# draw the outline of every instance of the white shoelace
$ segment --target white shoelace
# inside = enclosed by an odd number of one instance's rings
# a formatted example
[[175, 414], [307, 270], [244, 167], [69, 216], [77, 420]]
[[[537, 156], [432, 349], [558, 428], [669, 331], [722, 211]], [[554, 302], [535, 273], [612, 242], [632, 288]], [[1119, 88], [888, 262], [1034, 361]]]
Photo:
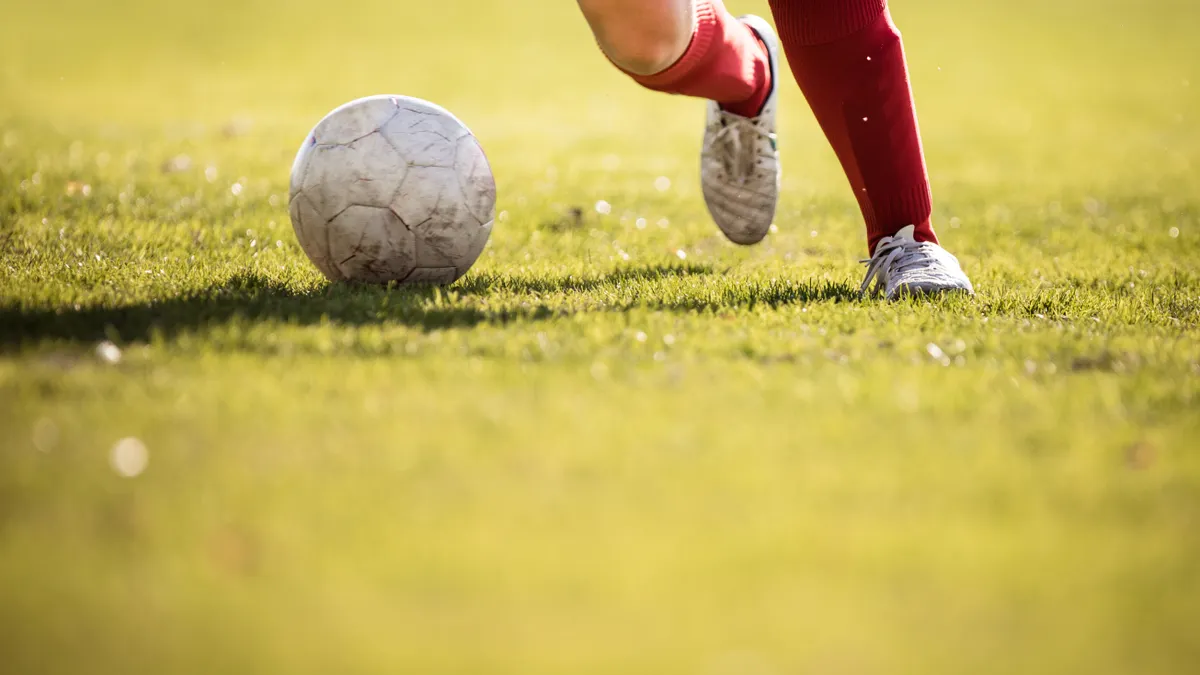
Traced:
[[762, 138], [770, 141], [773, 135], [759, 126], [754, 119], [747, 118], [734, 114], [722, 112], [720, 117], [721, 127], [713, 137], [712, 145], [714, 151], [730, 176], [739, 181], [743, 181], [753, 173], [758, 160], [758, 139]]
[[901, 236], [884, 237], [877, 245], [873, 257], [859, 261], [868, 266], [867, 274], [860, 288], [860, 293], [866, 294], [873, 283], [877, 286], [886, 284], [887, 280], [894, 275], [902, 273], [911, 269], [927, 267], [935, 262], [935, 257], [926, 249], [927, 245], [910, 238]]

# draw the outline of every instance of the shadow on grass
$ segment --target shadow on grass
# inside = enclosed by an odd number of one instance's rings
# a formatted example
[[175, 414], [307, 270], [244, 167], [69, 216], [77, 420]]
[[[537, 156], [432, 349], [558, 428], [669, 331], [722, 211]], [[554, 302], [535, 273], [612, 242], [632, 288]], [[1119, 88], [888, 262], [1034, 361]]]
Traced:
[[571, 307], [569, 302], [549, 301], [538, 296], [557, 294], [581, 294], [603, 288], [617, 288], [691, 277], [719, 278], [721, 273], [708, 266], [691, 264], [634, 267], [596, 276], [528, 276], [500, 274], [475, 274], [451, 287], [441, 289], [425, 286], [389, 288], [374, 286], [332, 284], [309, 291], [297, 291], [284, 284], [253, 273], [242, 273], [219, 285], [172, 298], [135, 303], [122, 306], [25, 310], [0, 305], [0, 347], [11, 348], [44, 340], [88, 342], [110, 339], [126, 342], [146, 341], [156, 334], [166, 338], [204, 327], [235, 321], [278, 321], [300, 326], [328, 322], [350, 326], [392, 322], [428, 330], [546, 319], [585, 311], [618, 312], [641, 308], [669, 311], [718, 311], [763, 305], [778, 306], [796, 303], [857, 301], [857, 291], [848, 285], [821, 280], [807, 282], [772, 280], [723, 285], [706, 284], [702, 293], [634, 293], [623, 300], [584, 310]]

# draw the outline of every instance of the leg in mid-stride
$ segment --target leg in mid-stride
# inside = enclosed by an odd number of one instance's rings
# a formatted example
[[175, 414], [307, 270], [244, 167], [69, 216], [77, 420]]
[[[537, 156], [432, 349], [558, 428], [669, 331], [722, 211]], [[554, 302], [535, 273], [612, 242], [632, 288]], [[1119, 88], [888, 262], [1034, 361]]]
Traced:
[[[794, 76], [846, 172], [866, 222], [870, 259], [862, 290], [882, 289], [886, 297], [974, 290], [956, 258], [940, 246], [931, 224], [931, 195], [902, 42], [885, 0], [769, 0]], [[701, 163], [702, 189], [711, 215], [729, 239], [739, 244], [754, 244], [766, 236], [774, 218], [781, 181], [776, 132], [779, 37], [765, 20], [751, 16], [735, 19], [719, 0], [577, 0], [603, 51], [615, 65], [648, 89], [709, 99]]]
[[755, 244], [765, 237], [774, 219], [780, 184], [780, 169], [776, 138], [776, 65], [778, 61], [778, 40], [769, 23], [758, 17], [733, 18], [720, 0], [577, 0], [603, 52], [618, 67], [642, 85], [652, 90], [709, 99], [701, 159], [701, 182], [706, 204], [717, 225], [731, 241], [741, 244]]
[[793, 74], [849, 178], [867, 226], [869, 268], [861, 290], [882, 289], [886, 297], [947, 292], [974, 292], [971, 284], [955, 257], [940, 246], [931, 224], [931, 194], [903, 45], [885, 0], [769, 0]]

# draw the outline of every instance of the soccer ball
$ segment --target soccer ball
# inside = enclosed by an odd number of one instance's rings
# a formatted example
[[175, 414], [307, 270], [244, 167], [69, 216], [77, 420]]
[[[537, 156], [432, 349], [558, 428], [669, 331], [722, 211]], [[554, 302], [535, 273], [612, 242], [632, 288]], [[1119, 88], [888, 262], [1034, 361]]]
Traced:
[[289, 203], [290, 217], [300, 245], [318, 269], [330, 280], [381, 284], [389, 282], [449, 284], [464, 275], [481, 254], [493, 226], [496, 195], [495, 181], [481, 146], [466, 126], [444, 109], [427, 101], [401, 96], [376, 96], [353, 101], [333, 111], [316, 126], [302, 145], [292, 168]]

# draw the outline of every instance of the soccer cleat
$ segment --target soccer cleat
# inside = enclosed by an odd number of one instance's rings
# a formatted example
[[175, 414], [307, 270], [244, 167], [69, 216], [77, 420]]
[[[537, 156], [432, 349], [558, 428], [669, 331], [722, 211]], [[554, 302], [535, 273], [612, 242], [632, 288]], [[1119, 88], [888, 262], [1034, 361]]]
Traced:
[[742, 245], [756, 244], [765, 237], [774, 219], [780, 186], [781, 173], [776, 138], [779, 44], [777, 35], [767, 21], [755, 16], [746, 16], [738, 19], [756, 33], [766, 47], [771, 70], [771, 92], [757, 117], [749, 118], [722, 110], [717, 102], [710, 100], [701, 159], [701, 176], [702, 190], [708, 210], [716, 223], [729, 240]]
[[887, 300], [892, 300], [907, 295], [928, 295], [955, 292], [963, 292], [974, 296], [972, 284], [962, 269], [957, 259], [938, 244], [915, 241], [914, 236], [915, 227], [910, 225], [903, 228], [893, 236], [884, 238], [879, 241], [871, 258], [862, 262], [868, 265], [868, 271], [860, 289], [864, 294], [882, 289]]

